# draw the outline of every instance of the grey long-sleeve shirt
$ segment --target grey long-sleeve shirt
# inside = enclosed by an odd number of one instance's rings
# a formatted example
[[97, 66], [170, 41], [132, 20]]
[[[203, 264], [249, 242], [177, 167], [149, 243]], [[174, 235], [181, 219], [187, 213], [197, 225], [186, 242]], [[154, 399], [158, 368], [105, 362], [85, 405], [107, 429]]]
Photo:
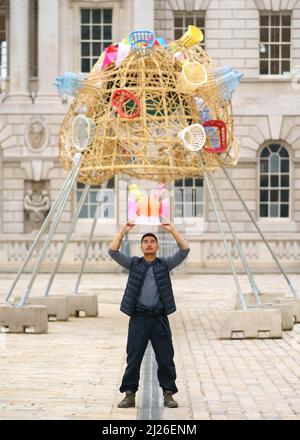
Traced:
[[[159, 297], [159, 293], [155, 277], [153, 270], [153, 264], [155, 260], [151, 262], [148, 262], [144, 259], [148, 264], [149, 268], [148, 268], [135, 310], [139, 311], [148, 310], [152, 310], [158, 308], [163, 308], [163, 304], [161, 302]], [[187, 256], [190, 251], [190, 247], [184, 250], [180, 249], [172, 256], [166, 258], [166, 262], [169, 270], [170, 271], [181, 263]], [[109, 248], [108, 252], [111, 257], [119, 264], [123, 267], [129, 270], [132, 262], [132, 257], [128, 256], [121, 252], [113, 250]]]

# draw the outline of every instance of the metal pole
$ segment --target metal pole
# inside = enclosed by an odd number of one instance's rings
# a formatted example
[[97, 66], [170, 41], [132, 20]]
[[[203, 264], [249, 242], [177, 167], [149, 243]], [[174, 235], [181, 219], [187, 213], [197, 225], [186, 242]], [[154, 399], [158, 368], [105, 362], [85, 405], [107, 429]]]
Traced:
[[88, 192], [90, 188], [90, 185], [85, 185], [85, 187], [78, 204], [68, 232], [65, 238], [57, 260], [53, 270], [50, 278], [44, 292], [43, 296], [48, 296], [50, 288], [51, 288], [54, 278], [56, 275], [62, 258], [65, 252], [67, 246], [69, 242], [71, 236], [73, 232], [79, 216], [81, 210], [85, 200]]
[[300, 298], [300, 294], [297, 289], [293, 286], [290, 280], [280, 263], [272, 249], [266, 240], [261, 230], [257, 224], [250, 211], [245, 203], [241, 197], [233, 181], [229, 175], [226, 169], [222, 166], [223, 171], [230, 182], [233, 188], [248, 214], [252, 222], [266, 245], [272, 256], [282, 274], [286, 280], [292, 292], [295, 297]]
[[75, 295], [79, 293], [79, 287], [82, 275], [86, 261], [88, 254], [88, 253], [92, 239], [96, 225], [100, 209], [102, 206], [104, 199], [104, 190], [106, 189], [107, 185], [107, 181], [102, 184], [99, 199], [94, 216], [92, 225], [87, 243], [85, 249], [84, 255], [81, 266], [78, 276], [74, 291]]
[[223, 240], [226, 253], [230, 264], [234, 279], [240, 299], [241, 305], [243, 310], [247, 310], [247, 306], [244, 297], [244, 295], [241, 289], [237, 276], [234, 266], [232, 258], [224, 232], [222, 226], [218, 211], [215, 202], [211, 187], [205, 171], [203, 169], [203, 173], [205, 180], [212, 202], [213, 207], [216, 217], [219, 229]]
[[252, 273], [247, 262], [245, 255], [234, 231], [224, 204], [214, 178], [212, 174], [210, 174], [209, 177], [211, 179], [213, 186], [215, 192], [218, 200], [221, 207], [226, 220], [229, 227], [240, 256], [244, 269], [248, 277], [251, 287], [256, 299], [257, 304], [261, 305], [262, 304], [261, 300], [259, 296], [261, 293], [258, 288], [256, 284]]
[[[68, 188], [66, 190], [64, 197], [51, 227], [49, 233], [41, 251], [40, 255], [37, 261], [33, 270], [32, 275], [29, 282], [27, 287], [24, 292], [20, 301], [19, 305], [22, 306], [26, 304], [26, 301], [31, 291], [34, 282], [41, 264], [46, 255], [48, 249], [59, 221], [71, 191], [75, 182], [80, 169], [79, 165], [76, 172], [73, 176]], [[80, 160], [79, 163], [80, 165]]]
[[64, 193], [69, 183], [74, 175], [80, 164], [79, 159], [76, 154], [74, 158], [74, 163], [73, 167], [63, 185], [59, 193], [48, 214], [34, 240], [25, 258], [25, 259], [21, 265], [15, 278], [7, 292], [5, 298], [5, 302], [7, 302], [12, 294], [15, 287], [27, 264], [37, 245], [39, 241], [41, 236], [44, 232], [51, 221], [56, 211], [58, 206], [59, 206], [64, 195]]

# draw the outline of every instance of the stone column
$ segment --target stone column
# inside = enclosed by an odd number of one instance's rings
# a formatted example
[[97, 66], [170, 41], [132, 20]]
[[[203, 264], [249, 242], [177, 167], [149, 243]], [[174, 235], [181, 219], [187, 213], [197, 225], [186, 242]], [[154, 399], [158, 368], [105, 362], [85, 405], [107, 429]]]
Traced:
[[9, 75], [10, 79], [9, 92], [9, 100], [15, 100], [26, 103], [27, 102], [31, 102], [31, 98], [29, 96], [29, 0], [10, 0], [10, 27], [9, 50]]
[[56, 77], [60, 74], [59, 69], [59, 0], [39, 0], [38, 15], [38, 92], [36, 102], [43, 102], [60, 100], [57, 90], [53, 83]]

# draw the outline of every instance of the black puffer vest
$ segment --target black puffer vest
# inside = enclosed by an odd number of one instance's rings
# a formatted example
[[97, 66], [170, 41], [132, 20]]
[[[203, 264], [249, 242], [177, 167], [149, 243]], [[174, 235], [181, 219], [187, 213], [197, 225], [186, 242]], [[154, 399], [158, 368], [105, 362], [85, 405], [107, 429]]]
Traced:
[[[137, 257], [133, 257], [126, 287], [121, 304], [120, 310], [131, 317], [133, 313], [139, 294], [141, 290], [146, 273], [149, 266], [143, 258]], [[168, 315], [176, 311], [176, 308], [171, 281], [167, 264], [164, 258], [157, 258], [153, 265], [153, 272], [155, 276], [158, 289], [161, 301], [165, 309], [165, 313]]]

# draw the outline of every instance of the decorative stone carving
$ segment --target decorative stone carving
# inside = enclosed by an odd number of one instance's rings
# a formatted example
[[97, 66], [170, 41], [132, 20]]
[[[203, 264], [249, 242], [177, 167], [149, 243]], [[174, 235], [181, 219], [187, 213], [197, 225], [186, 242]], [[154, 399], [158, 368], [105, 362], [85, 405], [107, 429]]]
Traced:
[[26, 213], [27, 217], [27, 221], [25, 223], [25, 231], [30, 232], [34, 230], [39, 229], [44, 221], [46, 216], [50, 209], [50, 199], [49, 195], [48, 190], [41, 188], [41, 185], [39, 185], [27, 190], [24, 200], [24, 209]]
[[25, 138], [26, 144], [31, 151], [35, 152], [39, 152], [41, 151], [47, 146], [49, 137], [47, 128], [43, 121], [39, 120], [33, 120], [28, 126], [25, 134]]

